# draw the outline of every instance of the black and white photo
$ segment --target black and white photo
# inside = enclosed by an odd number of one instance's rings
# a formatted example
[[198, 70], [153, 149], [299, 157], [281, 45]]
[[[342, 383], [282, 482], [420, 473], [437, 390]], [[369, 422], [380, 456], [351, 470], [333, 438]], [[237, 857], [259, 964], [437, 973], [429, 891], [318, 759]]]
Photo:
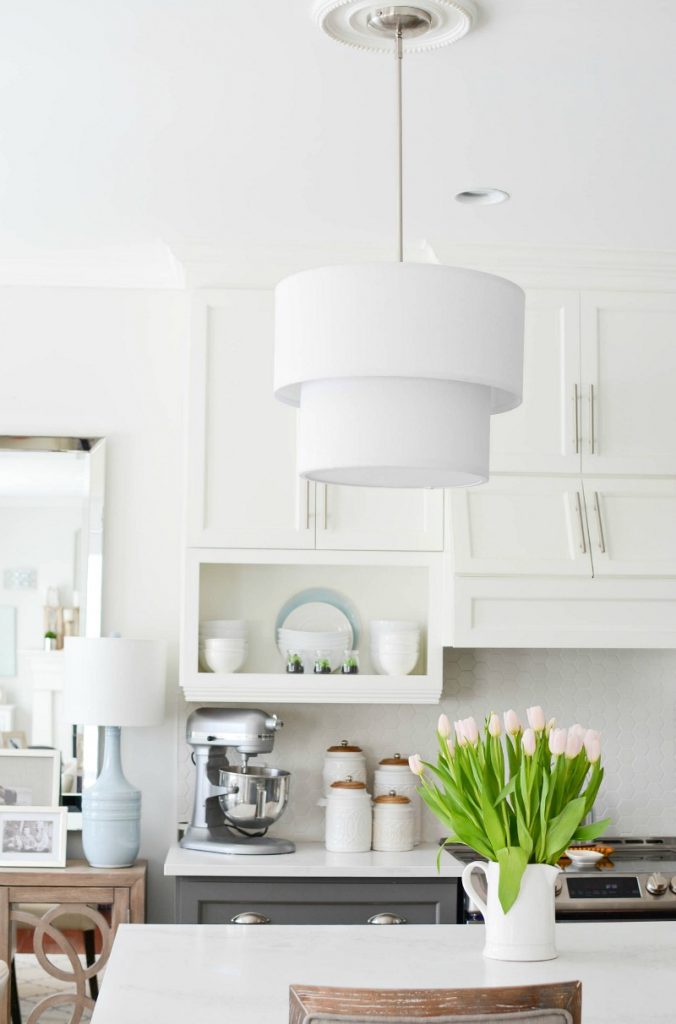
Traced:
[[65, 858], [67, 827], [67, 812], [65, 808], [39, 807], [35, 808], [0, 806], [0, 867], [59, 867], [65, 865]]

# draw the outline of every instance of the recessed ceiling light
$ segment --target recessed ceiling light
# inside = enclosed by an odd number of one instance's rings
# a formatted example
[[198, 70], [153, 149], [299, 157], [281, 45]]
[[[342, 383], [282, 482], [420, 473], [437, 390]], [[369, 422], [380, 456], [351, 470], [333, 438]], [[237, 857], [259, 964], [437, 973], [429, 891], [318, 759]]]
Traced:
[[455, 197], [458, 202], [466, 204], [481, 205], [489, 205], [501, 203], [506, 201], [510, 198], [510, 194], [503, 189], [495, 188], [475, 188], [459, 192]]

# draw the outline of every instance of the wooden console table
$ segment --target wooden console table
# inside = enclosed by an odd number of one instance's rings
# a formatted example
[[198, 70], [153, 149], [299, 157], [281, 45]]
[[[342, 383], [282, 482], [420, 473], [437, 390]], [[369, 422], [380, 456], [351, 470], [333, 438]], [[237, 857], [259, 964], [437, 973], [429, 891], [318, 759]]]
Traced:
[[[60, 993], [45, 997], [35, 1009], [34, 1013], [55, 1005], [73, 1005], [73, 1020], [80, 1020], [83, 1008], [93, 1008], [94, 1002], [87, 992], [87, 982], [101, 971], [108, 959], [117, 927], [122, 923], [145, 923], [145, 896], [146, 862], [140, 861], [130, 868], [112, 869], [92, 868], [83, 861], [69, 861], [65, 868], [40, 869], [0, 868], [0, 961], [11, 962], [14, 926], [33, 929], [33, 951], [44, 971], [53, 977], [74, 984], [73, 993]], [[84, 968], [70, 940], [59, 928], [59, 919], [68, 922], [74, 915], [84, 920], [90, 929], [97, 928], [101, 937], [101, 952], [92, 965]], [[44, 952], [45, 937], [50, 938], [69, 959], [70, 971], [54, 966]], [[0, 1024], [10, 1024], [10, 991], [0, 999]], [[110, 923], [98, 908], [102, 906], [110, 906]], [[30, 912], [30, 904], [42, 904], [37, 913]]]

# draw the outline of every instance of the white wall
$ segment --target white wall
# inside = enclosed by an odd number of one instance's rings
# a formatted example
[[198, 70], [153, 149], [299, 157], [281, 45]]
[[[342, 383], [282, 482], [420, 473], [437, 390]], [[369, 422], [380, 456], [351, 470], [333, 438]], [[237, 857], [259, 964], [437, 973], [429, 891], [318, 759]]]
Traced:
[[184, 392], [185, 293], [132, 290], [45, 288], [0, 288], [0, 341], [2, 356], [0, 379], [0, 433], [104, 436], [108, 438], [105, 538], [104, 629], [133, 636], [166, 638], [170, 650], [167, 719], [160, 729], [126, 730], [123, 739], [124, 767], [130, 779], [143, 790], [143, 842], [141, 854], [149, 859], [149, 918], [169, 921], [173, 913], [173, 889], [162, 877], [162, 864], [167, 847], [175, 835], [175, 705], [179, 594], [182, 440], [182, 403]]
[[[371, 771], [381, 757], [418, 752], [429, 758], [435, 755], [435, 726], [442, 709], [453, 719], [474, 715], [479, 722], [488, 711], [502, 712], [512, 706], [525, 718], [525, 707], [542, 703], [548, 716], [556, 716], [563, 726], [579, 722], [602, 730], [606, 775], [596, 808], [599, 817], [612, 816], [612, 831], [676, 835], [676, 653], [671, 651], [553, 650], [446, 650], [443, 699], [440, 706], [382, 705], [264, 705], [266, 710], [278, 712], [286, 723], [267, 762], [292, 771], [290, 805], [273, 833], [308, 839], [323, 839], [324, 813], [316, 804], [321, 794], [321, 773], [325, 748], [347, 738], [363, 747]], [[193, 770], [185, 744], [179, 746], [179, 811], [184, 818], [190, 815]], [[430, 841], [444, 833], [437, 821], [426, 810], [425, 833]]]

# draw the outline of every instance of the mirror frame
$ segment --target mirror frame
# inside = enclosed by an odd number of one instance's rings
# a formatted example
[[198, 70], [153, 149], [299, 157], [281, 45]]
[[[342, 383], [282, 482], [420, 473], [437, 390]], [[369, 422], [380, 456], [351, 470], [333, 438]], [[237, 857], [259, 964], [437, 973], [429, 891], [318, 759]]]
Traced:
[[[99, 453], [100, 467], [103, 478], [100, 540], [97, 545], [98, 551], [92, 552], [92, 545], [88, 545], [88, 563], [85, 576], [85, 630], [80, 634], [95, 638], [101, 635], [102, 625], [104, 516], [106, 493], [105, 437], [90, 437], [27, 435], [20, 436], [0, 435], [0, 451], [56, 453], [68, 452]], [[96, 780], [100, 766], [100, 729], [96, 726], [83, 726], [82, 789]], [[81, 793], [61, 795], [61, 804], [72, 807], [81, 805]], [[68, 816], [69, 831], [80, 829], [81, 825], [81, 813], [71, 812]]]

